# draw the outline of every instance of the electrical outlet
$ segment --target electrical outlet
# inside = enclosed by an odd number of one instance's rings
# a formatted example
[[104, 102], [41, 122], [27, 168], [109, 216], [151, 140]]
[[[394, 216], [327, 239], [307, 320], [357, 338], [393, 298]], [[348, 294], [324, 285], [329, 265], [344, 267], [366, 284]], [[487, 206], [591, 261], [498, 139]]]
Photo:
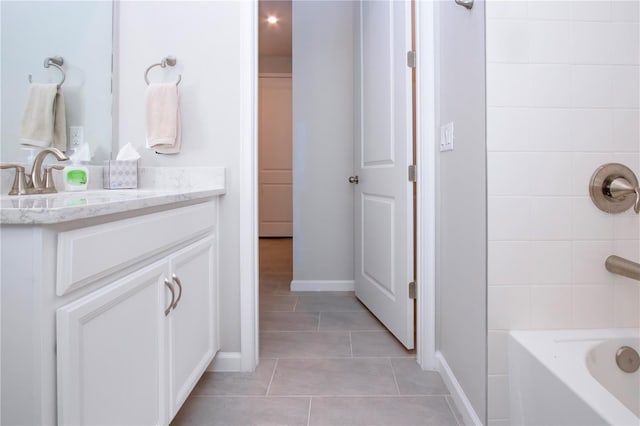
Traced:
[[83, 144], [84, 140], [84, 130], [82, 126], [69, 126], [69, 132], [70, 148], [77, 148]]
[[453, 121], [445, 125], [441, 126], [440, 151], [453, 151], [454, 130], [454, 126]]

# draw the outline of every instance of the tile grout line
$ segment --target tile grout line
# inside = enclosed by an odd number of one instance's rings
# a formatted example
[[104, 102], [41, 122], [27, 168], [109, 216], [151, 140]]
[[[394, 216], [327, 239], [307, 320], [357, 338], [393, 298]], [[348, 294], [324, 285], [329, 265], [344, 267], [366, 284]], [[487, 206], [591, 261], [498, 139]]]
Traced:
[[401, 394], [395, 371], [392, 363], [391, 358], [387, 358], [387, 359], [389, 363], [394, 380], [395, 386], [396, 384], [396, 389], [398, 393], [398, 395], [402, 395]]
[[349, 335], [350, 349], [350, 357], [353, 358], [354, 358], [353, 350], [352, 337], [352, 333], [353, 332], [349, 331]]
[[271, 377], [266, 391], [265, 396], [270, 396], [270, 389], [275, 376], [275, 374], [278, 364], [279, 358], [276, 358], [274, 365], [273, 371]]
[[318, 322], [316, 330], [318, 333], [320, 330], [320, 324], [322, 312], [320, 312], [322, 311], [318, 312]]
[[307, 420], [307, 426], [310, 426], [310, 424], [311, 410], [312, 406], [313, 396], [310, 396], [309, 399], [308, 417]]

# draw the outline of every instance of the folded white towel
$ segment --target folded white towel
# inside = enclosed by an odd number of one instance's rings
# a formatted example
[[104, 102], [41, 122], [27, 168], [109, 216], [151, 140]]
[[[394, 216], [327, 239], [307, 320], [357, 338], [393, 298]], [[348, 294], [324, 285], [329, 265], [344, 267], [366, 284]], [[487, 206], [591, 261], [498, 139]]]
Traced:
[[161, 84], [150, 84], [147, 89], [146, 96], [146, 147], [162, 154], [175, 154], [179, 153], [181, 145], [181, 128], [179, 106], [179, 97], [176, 83], [163, 83]]
[[47, 148], [52, 146], [66, 152], [67, 145], [66, 126], [66, 117], [64, 99], [62, 93], [56, 84], [47, 84], [31, 83], [26, 106], [22, 121], [20, 141], [22, 145], [34, 146], [42, 148]]

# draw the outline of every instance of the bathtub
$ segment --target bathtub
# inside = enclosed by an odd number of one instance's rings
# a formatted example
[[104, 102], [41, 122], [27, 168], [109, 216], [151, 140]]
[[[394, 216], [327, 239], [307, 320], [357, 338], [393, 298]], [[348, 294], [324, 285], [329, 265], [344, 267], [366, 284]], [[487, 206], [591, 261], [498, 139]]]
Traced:
[[508, 340], [511, 425], [560, 425], [564, 426], [581, 425], [640, 425], [640, 371], [625, 373], [618, 369], [615, 359], [616, 350], [621, 346], [630, 346], [640, 352], [640, 329], [607, 329], [599, 330], [512, 331]]

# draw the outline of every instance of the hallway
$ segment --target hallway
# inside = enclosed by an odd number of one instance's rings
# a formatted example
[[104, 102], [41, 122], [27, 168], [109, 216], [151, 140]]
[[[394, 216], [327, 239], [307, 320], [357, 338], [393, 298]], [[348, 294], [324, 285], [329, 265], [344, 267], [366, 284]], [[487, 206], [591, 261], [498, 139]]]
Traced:
[[458, 425], [454, 405], [438, 373], [421, 371], [415, 360], [415, 352], [405, 350], [351, 292], [318, 293], [290, 292], [288, 287], [292, 277], [292, 239], [260, 239], [260, 363], [254, 373], [205, 373], [174, 421], [174, 425], [444, 425]]

